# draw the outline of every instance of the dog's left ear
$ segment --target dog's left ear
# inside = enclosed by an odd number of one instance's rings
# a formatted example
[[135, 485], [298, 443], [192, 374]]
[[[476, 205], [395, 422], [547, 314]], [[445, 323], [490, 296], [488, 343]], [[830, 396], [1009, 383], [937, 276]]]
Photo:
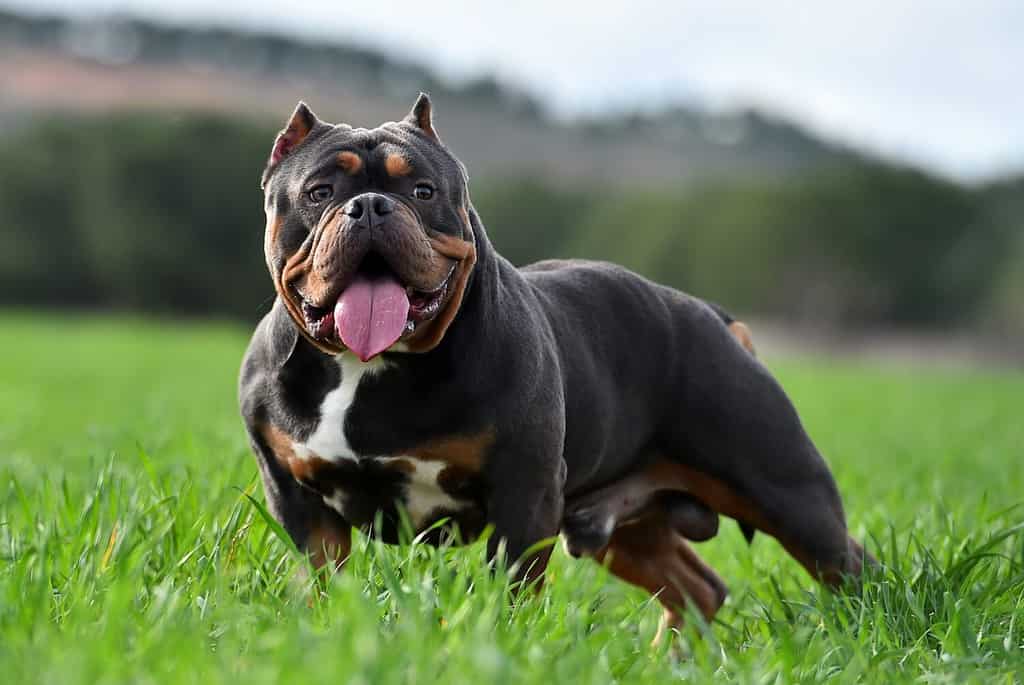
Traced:
[[432, 104], [429, 96], [421, 91], [412, 109], [403, 121], [419, 129], [426, 135], [437, 142], [441, 142], [433, 125], [432, 116]]

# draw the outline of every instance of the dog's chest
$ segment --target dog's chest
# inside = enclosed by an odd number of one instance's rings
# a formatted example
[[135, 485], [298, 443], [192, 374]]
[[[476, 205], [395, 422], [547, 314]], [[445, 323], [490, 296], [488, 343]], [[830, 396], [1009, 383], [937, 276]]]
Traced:
[[293, 441], [290, 468], [296, 479], [320, 493], [324, 502], [358, 527], [371, 526], [378, 514], [397, 521], [399, 506], [404, 509], [414, 530], [418, 533], [442, 517], [450, 517], [462, 523], [482, 518], [482, 488], [480, 476], [471, 459], [465, 459], [465, 445], [436, 445], [434, 449], [413, 449], [408, 452], [384, 450], [384, 453], [357, 453], [350, 443], [351, 431], [356, 430], [351, 413], [361, 385], [383, 370], [383, 362], [378, 358], [363, 364], [346, 354], [339, 358], [342, 382], [324, 396], [320, 406], [320, 419], [306, 439]]

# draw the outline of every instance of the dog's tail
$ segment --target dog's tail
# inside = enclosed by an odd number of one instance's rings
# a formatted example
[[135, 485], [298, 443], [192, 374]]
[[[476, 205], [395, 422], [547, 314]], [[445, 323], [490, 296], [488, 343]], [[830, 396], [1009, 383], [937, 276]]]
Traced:
[[749, 327], [741, 321], [737, 320], [722, 307], [716, 303], [708, 302], [708, 304], [711, 308], [723, 321], [740, 344], [751, 354], [756, 356], [756, 350], [753, 343], [752, 334]]

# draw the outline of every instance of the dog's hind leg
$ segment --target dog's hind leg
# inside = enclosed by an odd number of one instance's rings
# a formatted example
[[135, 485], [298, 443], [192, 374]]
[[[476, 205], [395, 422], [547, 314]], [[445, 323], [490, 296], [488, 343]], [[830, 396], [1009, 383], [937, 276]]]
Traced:
[[727, 588], [719, 577], [695, 552], [684, 537], [675, 529], [665, 510], [656, 508], [641, 517], [619, 526], [612, 532], [608, 545], [592, 556], [599, 562], [606, 563], [610, 571], [620, 579], [644, 589], [656, 596], [665, 608], [665, 617], [658, 635], [667, 627], [680, 625], [682, 616], [681, 611], [689, 602], [710, 623], [727, 596]]
[[789, 398], [768, 371], [741, 345], [737, 345], [730, 331], [716, 317], [699, 313], [688, 322], [685, 334], [686, 348], [681, 360], [676, 410], [667, 418], [659, 436], [658, 452], [677, 467], [671, 475], [716, 511], [776, 537], [790, 553], [814, 575], [833, 587], [846, 575], [860, 575], [866, 554], [848, 535], [841, 499], [829, 468], [806, 433]]
[[[703, 541], [714, 537], [718, 531], [718, 517], [683, 480], [656, 462], [647, 467], [597, 490], [567, 502], [563, 522], [563, 530], [568, 550], [573, 556], [592, 555], [608, 544], [613, 532], [619, 525], [656, 508], [664, 511], [672, 528], [689, 540]], [[739, 344], [752, 355], [756, 354], [749, 326], [736, 320], [720, 306], [708, 303]], [[741, 521], [740, 525], [748, 542], [753, 538], [753, 530], [748, 523]]]
[[701, 493], [702, 497], [714, 510], [743, 522], [778, 539], [785, 549], [815, 577], [831, 587], [837, 587], [845, 576], [860, 576], [864, 560], [874, 561], [848, 534], [840, 500], [831, 478], [811, 477], [784, 484], [764, 482], [751, 491], [744, 490], [743, 482], [733, 483], [686, 466], [675, 464], [680, 480]]

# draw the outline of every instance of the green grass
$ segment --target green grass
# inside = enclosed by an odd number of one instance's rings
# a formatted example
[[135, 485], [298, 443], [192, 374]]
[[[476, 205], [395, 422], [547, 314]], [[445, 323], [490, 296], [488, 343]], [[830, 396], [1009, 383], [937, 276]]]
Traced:
[[487, 572], [482, 547], [437, 550], [415, 544], [390, 549], [359, 537], [351, 564], [321, 590], [302, 578], [302, 565], [242, 493], [263, 499], [235, 406], [235, 373], [247, 334], [229, 326], [9, 314], [0, 318], [0, 680], [12, 683], [260, 683], [667, 682], [671, 680], [749, 682], [1016, 682], [1024, 677], [1024, 442], [1024, 379], [1021, 375], [882, 368], [814, 360], [771, 364], [794, 398], [811, 432], [832, 465], [845, 497], [851, 527], [886, 564], [861, 589], [839, 597], [821, 591], [769, 538], [760, 536], [749, 549], [732, 523], [699, 550], [731, 586], [731, 599], [707, 632], [691, 627], [659, 650], [648, 647], [660, 610], [645, 595], [614, 580], [594, 564], [556, 554], [542, 592], [511, 598], [504, 575]]

